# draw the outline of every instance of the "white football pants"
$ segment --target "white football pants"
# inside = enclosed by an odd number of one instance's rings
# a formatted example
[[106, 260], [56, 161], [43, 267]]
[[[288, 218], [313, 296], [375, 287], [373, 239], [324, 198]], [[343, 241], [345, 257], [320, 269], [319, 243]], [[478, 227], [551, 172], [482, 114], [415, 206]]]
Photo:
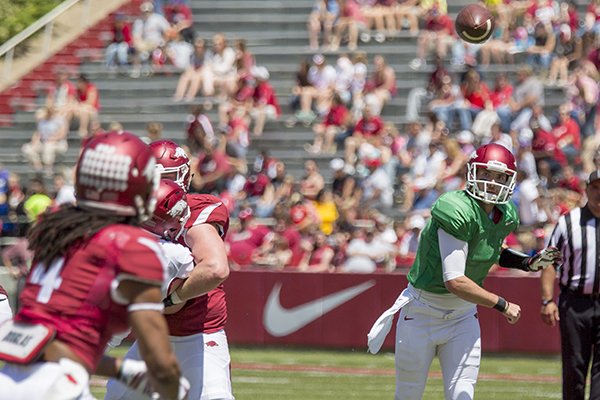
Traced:
[[[223, 330], [210, 334], [199, 333], [195, 335], [179, 337], [171, 336], [169, 338], [180, 365], [181, 372], [189, 380], [191, 387], [188, 396], [188, 400], [234, 400], [231, 384], [230, 369], [230, 358], [226, 334]], [[108, 381], [105, 400], [130, 400], [147, 399], [130, 390], [126, 386], [112, 379]], [[124, 358], [141, 360], [138, 349], [137, 342], [134, 342]]]
[[472, 400], [481, 358], [481, 347], [480, 328], [475, 305], [457, 310], [440, 308], [438, 302], [435, 308], [419, 299], [415, 299], [401, 310], [397, 324], [395, 350], [396, 374], [396, 387], [395, 400], [421, 400], [424, 391], [429, 369], [433, 359], [437, 355], [440, 361], [443, 376], [445, 400]]

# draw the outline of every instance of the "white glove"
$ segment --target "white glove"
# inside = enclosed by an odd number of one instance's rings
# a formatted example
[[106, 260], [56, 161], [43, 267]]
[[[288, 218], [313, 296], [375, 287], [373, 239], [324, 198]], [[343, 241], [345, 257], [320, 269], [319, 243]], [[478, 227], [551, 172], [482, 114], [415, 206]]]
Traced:
[[533, 256], [529, 259], [528, 266], [530, 271], [535, 271], [544, 270], [551, 265], [560, 264], [562, 261], [562, 253], [555, 247], [549, 247], [542, 250]]
[[124, 359], [117, 376], [117, 379], [124, 384], [137, 393], [145, 396], [149, 399], [152, 399], [153, 391], [150, 382], [147, 367], [144, 361], [128, 359]]
[[[124, 359], [120, 370], [117, 379], [124, 384], [137, 393], [141, 394], [150, 400], [160, 400], [164, 399], [159, 393], [155, 391], [150, 382], [147, 367], [144, 361]], [[180, 376], [179, 385], [179, 390], [177, 400], [186, 400], [190, 389], [190, 383], [184, 376]]]

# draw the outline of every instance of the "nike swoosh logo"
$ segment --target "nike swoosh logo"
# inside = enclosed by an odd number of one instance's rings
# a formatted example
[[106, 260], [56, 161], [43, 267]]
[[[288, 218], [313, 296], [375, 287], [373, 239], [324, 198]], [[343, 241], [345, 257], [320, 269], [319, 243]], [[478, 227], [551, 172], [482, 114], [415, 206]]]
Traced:
[[283, 283], [276, 283], [271, 292], [266, 302], [264, 310], [263, 323], [266, 330], [269, 334], [275, 337], [280, 337], [288, 335], [295, 332], [329, 312], [352, 299], [375, 285], [375, 281], [371, 280], [358, 285], [317, 299], [292, 308], [287, 309], [282, 306], [280, 302], [280, 294]]
[[404, 318], [404, 320], [408, 321], [409, 320], [414, 320], [414, 318], [410, 317], [409, 317], [405, 315]]
[[7, 299], [5, 296], [4, 298], [0, 298], [0, 302], [7, 300]]

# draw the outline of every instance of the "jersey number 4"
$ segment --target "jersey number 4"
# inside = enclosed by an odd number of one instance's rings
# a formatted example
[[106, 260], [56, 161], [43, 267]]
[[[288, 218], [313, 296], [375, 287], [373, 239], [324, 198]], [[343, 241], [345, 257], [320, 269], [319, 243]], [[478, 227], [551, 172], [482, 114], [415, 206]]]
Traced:
[[59, 288], [62, 282], [62, 278], [60, 275], [64, 262], [64, 258], [58, 258], [46, 269], [45, 265], [40, 263], [35, 266], [30, 276], [30, 283], [38, 285], [41, 287], [37, 297], [37, 301], [44, 304], [49, 302], [51, 296], [53, 291]]

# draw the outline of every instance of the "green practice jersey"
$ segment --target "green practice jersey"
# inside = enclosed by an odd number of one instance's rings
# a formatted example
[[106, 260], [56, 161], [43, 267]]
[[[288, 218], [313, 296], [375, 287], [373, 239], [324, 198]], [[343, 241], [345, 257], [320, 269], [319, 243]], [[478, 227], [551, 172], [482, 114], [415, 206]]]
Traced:
[[430, 219], [420, 236], [416, 259], [408, 275], [408, 280], [415, 288], [438, 294], [445, 294], [449, 293], [444, 284], [443, 277], [443, 271], [438, 238], [438, 229], [441, 229], [459, 240], [467, 242], [468, 246], [465, 275], [476, 283], [481, 286], [492, 265], [498, 262], [502, 243], [509, 234], [517, 229], [519, 222], [518, 212], [513, 203], [495, 205], [501, 213], [501, 218], [495, 224], [478, 202], [465, 191], [453, 191], [442, 194], [432, 207]]

